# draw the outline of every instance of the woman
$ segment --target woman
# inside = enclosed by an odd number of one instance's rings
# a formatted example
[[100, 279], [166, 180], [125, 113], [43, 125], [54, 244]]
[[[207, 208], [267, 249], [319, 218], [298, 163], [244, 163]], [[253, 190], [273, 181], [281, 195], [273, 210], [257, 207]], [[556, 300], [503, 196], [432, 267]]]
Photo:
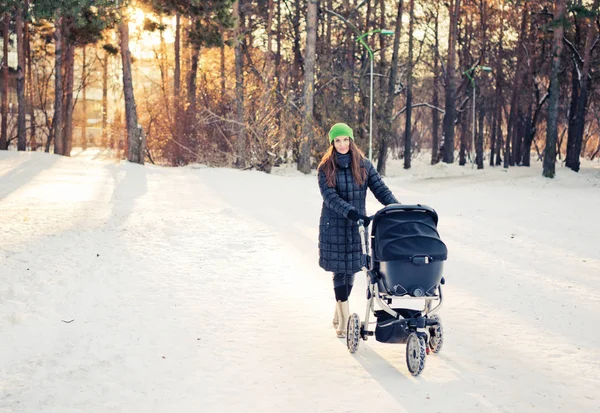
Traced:
[[365, 205], [367, 186], [382, 204], [387, 205], [398, 202], [371, 163], [354, 143], [353, 130], [345, 123], [337, 123], [329, 130], [329, 138], [331, 145], [318, 166], [318, 181], [323, 200], [319, 229], [319, 265], [327, 271], [333, 272], [333, 283], [336, 302], [336, 309], [333, 322], [338, 337], [345, 337], [349, 312], [348, 300], [354, 281], [354, 274], [362, 268], [362, 250], [357, 221], [362, 219], [366, 227], [371, 220], [366, 214]]

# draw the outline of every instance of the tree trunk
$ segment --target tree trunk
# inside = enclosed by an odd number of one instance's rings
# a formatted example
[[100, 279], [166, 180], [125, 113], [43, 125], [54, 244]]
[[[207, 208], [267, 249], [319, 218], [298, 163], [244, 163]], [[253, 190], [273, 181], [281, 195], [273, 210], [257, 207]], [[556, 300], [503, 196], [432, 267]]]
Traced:
[[108, 144], [107, 115], [108, 117], [108, 62], [110, 54], [106, 50], [102, 62], [102, 146], [112, 146]]
[[[527, 3], [523, 3], [522, 10], [521, 24], [519, 38], [517, 45], [517, 60], [512, 92], [509, 117], [507, 128], [507, 135], [505, 143], [504, 162], [504, 169], [510, 166], [514, 166], [517, 158], [516, 155], [517, 148], [516, 147], [516, 124], [519, 111], [519, 95], [521, 92], [521, 86], [524, 70], [520, 69], [523, 67], [523, 44], [525, 39], [527, 23], [528, 9]], [[512, 144], [512, 152], [511, 149], [511, 142]]]
[[[474, 98], [473, 93], [473, 82], [469, 81], [466, 85], [466, 94], [469, 98], [468, 104], [464, 107], [462, 112], [457, 112], [459, 135], [459, 165], [462, 166], [466, 165], [468, 152], [471, 146], [471, 137], [470, 133], [473, 113], [472, 103]], [[468, 42], [469, 36], [468, 32], [471, 26], [471, 20], [469, 16], [465, 16], [465, 23], [461, 25], [463, 30], [457, 29], [457, 47], [462, 53], [457, 52], [459, 61], [457, 67], [468, 67], [470, 64], [469, 52], [470, 48]], [[475, 76], [474, 71], [470, 76]]]
[[562, 51], [563, 43], [564, 24], [563, 20], [565, 16], [566, 0], [554, 0], [554, 22], [553, 47], [551, 73], [549, 92], [550, 93], [548, 109], [548, 114], [546, 144], [543, 165], [543, 177], [551, 178], [555, 177], [556, 146], [558, 135], [558, 112], [560, 89], [559, 81], [560, 63], [560, 56]]
[[82, 146], [83, 150], [87, 150], [87, 91], [86, 70], [86, 49], [85, 44], [82, 49], [82, 104], [83, 119], [82, 120], [81, 132]]
[[491, 129], [490, 146], [490, 152], [489, 165], [493, 167], [494, 165], [495, 156], [496, 134], [497, 110], [498, 109], [494, 109], [492, 115]]
[[[583, 59], [583, 65], [581, 73], [581, 79], [580, 94], [575, 109], [575, 114], [573, 124], [574, 128], [573, 139], [573, 143], [566, 146], [571, 147], [571, 153], [567, 152], [567, 164], [573, 171], [578, 172], [580, 168], [580, 159], [585, 122], [587, 105], [590, 85], [589, 79], [591, 63], [591, 52], [596, 36], [596, 26], [593, 18], [586, 18], [586, 24], [587, 28]], [[592, 7], [595, 16], [599, 6], [599, 0], [594, 0]], [[571, 135], [568, 139], [571, 140]]]
[[501, 153], [502, 149], [503, 140], [502, 139], [503, 135], [502, 128], [502, 106], [497, 107], [496, 126], [496, 134], [495, 155], [496, 159], [495, 160], [495, 165], [498, 166], [502, 165], [503, 162]]
[[[578, 59], [578, 54], [574, 50], [572, 53], [571, 78], [571, 98], [568, 116], [568, 136], [566, 148], [565, 166], [571, 168], [573, 157], [573, 144], [576, 139], [575, 136], [577, 107], [577, 103], [580, 98], [580, 89], [581, 81], [580, 76], [581, 72], [580, 67], [580, 63]], [[581, 25], [579, 19], [575, 16], [574, 26], [575, 30], [573, 42], [573, 47], [578, 48], [581, 44]]]
[[180, 47], [181, 39], [180, 41], [181, 25], [180, 20], [181, 18], [179, 13], [177, 13], [176, 16], [175, 43], [174, 41], [174, 58], [175, 62], [174, 71], [174, 90], [175, 102], [179, 101], [180, 90], [181, 74], [181, 68]]
[[380, 138], [377, 169], [380, 174], [385, 175], [386, 169], [386, 164], [388, 148], [388, 143], [392, 138], [392, 120], [394, 107], [395, 97], [396, 81], [398, 76], [399, 52], [402, 24], [403, 4], [403, 0], [398, 1], [397, 17], [395, 23], [395, 30], [392, 57], [390, 64], [390, 74], [388, 82], [388, 87], [384, 110], [384, 115], [381, 129], [379, 134]]
[[200, 53], [200, 46], [195, 44], [191, 45], [192, 50], [190, 70], [188, 74], [187, 91], [187, 95], [188, 105], [186, 118], [188, 123], [186, 133], [189, 134], [194, 128], [194, 121], [196, 113], [196, 104], [197, 84], [196, 80]]
[[[344, 56], [342, 60], [343, 64], [342, 69], [342, 90], [340, 96], [341, 102], [344, 106], [355, 99], [354, 68], [354, 52], [352, 34], [352, 30], [346, 24], [345, 31], [342, 38], [343, 38], [345, 42], [343, 46]], [[343, 0], [341, 9], [343, 16], [348, 16], [350, 11], [350, 4], [348, 0]], [[357, 111], [352, 110], [347, 116], [351, 119], [357, 119]], [[369, 1], [369, 6], [371, 6], [371, 2]], [[364, 105], [361, 107], [369, 107]], [[367, 22], [369, 18], [367, 15]], [[360, 77], [359, 79], [359, 86], [360, 84]], [[359, 94], [360, 92], [360, 85], [359, 87]]]
[[55, 21], [55, 30], [54, 34], [55, 44], [55, 68], [54, 72], [55, 76], [55, 87], [54, 110], [52, 125], [52, 131], [46, 146], [46, 151], [48, 151], [53, 137], [54, 141], [54, 154], [64, 155], [63, 128], [63, 56], [62, 58], [64, 38], [62, 34], [63, 28], [63, 17], [58, 17]]
[[10, 15], [6, 12], [3, 17], [3, 49], [2, 72], [2, 83], [1, 114], [0, 148], [0, 150], [7, 150], [8, 146], [8, 141], [7, 137], [8, 131], [8, 86], [9, 84], [8, 79], [9, 75], [8, 66], [8, 56], [9, 34]]
[[63, 155], [70, 156], [72, 148], [73, 124], [73, 98], [74, 76], [74, 59], [75, 45], [68, 41], [65, 44], [65, 54], [64, 58], [65, 76], [64, 125], [63, 129], [64, 137], [63, 136], [64, 151]]
[[467, 157], [468, 141], [470, 140], [469, 131], [469, 123], [467, 116], [467, 111], [458, 114], [459, 122], [458, 127], [460, 132], [459, 139], [459, 165], [462, 166], [466, 165], [467, 161]]
[[268, 10], [267, 25], [266, 29], [267, 33], [267, 56], [268, 78], [271, 79], [272, 75], [271, 69], [272, 69], [273, 54], [272, 49], [272, 36], [273, 32], [272, 27], [273, 21], [274, 9], [273, 0], [268, 0]]
[[235, 66], [236, 86], [235, 90], [236, 94], [236, 107], [238, 127], [236, 163], [237, 168], [244, 168], [246, 164], [246, 146], [245, 123], [244, 96], [243, 52], [242, 48], [243, 44], [242, 42], [244, 34], [243, 16], [241, 12], [241, 4], [242, 0], [236, 0], [233, 7], [233, 16], [236, 21], [236, 28], [234, 32], [234, 44]]
[[479, 108], [479, 114], [477, 135], [476, 144], [476, 157], [475, 161], [477, 165], [477, 169], [484, 169], [483, 157], [484, 137], [485, 108], [482, 104]]
[[[503, 44], [503, 40], [504, 30], [500, 30], [496, 63], [496, 86], [495, 109], [495, 126], [494, 130], [495, 138], [494, 142], [495, 157], [495, 161], [494, 165], [498, 166], [502, 164], [501, 149], [502, 149], [503, 139], [502, 127], [504, 102], [503, 93], [503, 83], [504, 79], [503, 74], [503, 59], [504, 55]], [[505, 3], [503, 0], [501, 4], [500, 23], [500, 27], [504, 27], [504, 13]]]
[[293, 96], [296, 97], [298, 90], [299, 79], [301, 75], [301, 61], [302, 59], [300, 47], [300, 42], [301, 38], [300, 33], [300, 28], [302, 1], [296, 0], [294, 14], [292, 19], [293, 33], [293, 40], [292, 49], [293, 53], [292, 74], [292, 86]]
[[458, 19], [460, 10], [460, 0], [455, 0], [451, 3], [450, 30], [448, 44], [448, 53], [446, 73], [445, 113], [443, 121], [444, 149], [444, 154], [443, 161], [446, 163], [454, 163], [454, 124], [456, 116], [456, 96], [455, 73], [456, 45]]
[[434, 107], [432, 110], [432, 151], [431, 164], [434, 165], [439, 162], [439, 113], [437, 109], [439, 106], [439, 78], [440, 74], [439, 61], [439, 3], [436, 1], [436, 10], [434, 26], [434, 38], [435, 44], [434, 57], [433, 90], [432, 103]]
[[24, 41], [25, 40], [24, 31], [24, 26], [22, 14], [23, 12], [20, 4], [17, 8], [15, 22], [16, 20], [17, 48], [18, 63], [17, 70], [17, 83], [16, 87], [17, 91], [18, 110], [17, 125], [17, 147], [19, 151], [25, 151], [27, 143], [26, 126], [26, 111], [25, 88], [25, 71], [26, 65]]
[[305, 65], [304, 86], [304, 116], [303, 137], [301, 141], [300, 152], [298, 163], [298, 170], [306, 174], [310, 173], [311, 169], [310, 159], [310, 155], [313, 142], [313, 120], [314, 98], [314, 83], [315, 53], [318, 22], [317, 9], [318, 9], [317, 0], [308, 0], [306, 26], [307, 35], [306, 40]]
[[133, 163], [144, 164], [145, 138], [138, 123], [137, 112], [133, 86], [131, 63], [131, 54], [129, 48], [129, 30], [127, 21], [123, 20], [119, 25], [120, 43], [122, 60], [123, 80], [123, 88], [125, 103], [125, 110], [127, 134], [128, 160]]
[[[28, 104], [30, 121], [30, 147], [33, 152], [39, 147], [37, 140], [36, 133], [35, 106], [35, 93], [33, 79], [32, 61], [31, 44], [31, 38], [29, 30], [29, 23], [25, 22], [24, 28], [25, 32], [25, 41], [27, 65], [27, 87], [29, 98], [29, 106]], [[26, 7], [28, 7], [29, 1], [26, 2]]]
[[[281, 61], [281, 48], [282, 39], [281, 20], [281, 1], [277, 1], [277, 22], [276, 41], [275, 64], [275, 76], [277, 80], [276, 87], [277, 105], [279, 106], [283, 105], [281, 71], [280, 67]], [[281, 116], [277, 116], [277, 126], [278, 130], [281, 130]]]
[[[475, 144], [475, 161], [477, 164], [477, 169], [484, 169], [484, 154], [485, 140], [484, 135], [486, 115], [489, 105], [489, 100], [491, 94], [487, 92], [488, 88], [480, 86], [479, 90], [479, 101], [481, 102], [479, 106], [479, 115], [477, 137]], [[486, 59], [489, 53], [489, 43], [487, 29], [488, 31], [488, 6], [486, 1], [480, 0], [479, 2], [481, 13], [480, 23], [481, 37], [481, 53], [482, 59]]]
[[[379, 61], [378, 73], [382, 75], [380, 77], [378, 83], [379, 96], [382, 97], [384, 96], [386, 91], [385, 76], [383, 76], [386, 72], [386, 53], [384, 53], [385, 48], [385, 44], [387, 36], [379, 35], [379, 50], [381, 50]], [[386, 0], [379, 0], [380, 11], [378, 27], [383, 28], [387, 27], [386, 18]]]
[[534, 110], [540, 99], [539, 87], [536, 82], [537, 74], [539, 70], [541, 52], [542, 48], [537, 47], [537, 37], [538, 26], [534, 18], [530, 18], [529, 33], [525, 43], [528, 50], [535, 51], [535, 53], [528, 53], [525, 58], [526, 62], [525, 65], [527, 69], [524, 74], [523, 89], [525, 96], [522, 105], [522, 111], [526, 110], [523, 117], [522, 133], [518, 136], [519, 152], [519, 157], [515, 159], [516, 163], [526, 167], [530, 167], [531, 147], [535, 132], [534, 118], [538, 115]]
[[224, 32], [221, 33], [220, 57], [220, 71], [221, 93], [221, 97], [225, 97], [227, 92], [226, 87], [226, 73], [225, 58], [226, 60], [225, 51], [225, 41]]
[[413, 64], [413, 42], [414, 20], [414, 0], [410, 0], [409, 7], [409, 31], [408, 35], [409, 41], [408, 50], [407, 73], [406, 100], [405, 136], [404, 143], [404, 169], [410, 169], [411, 165], [411, 133], [412, 111], [412, 86], [413, 78], [412, 80]]
[[[531, 120], [528, 126], [527, 133], [525, 140], [526, 144], [525, 148], [526, 148], [524, 156], [524, 166], [529, 166], [530, 153], [530, 149], [531, 145], [534, 141], [537, 128], [537, 123], [539, 118], [542, 111], [542, 108], [549, 95], [547, 93], [542, 100], [535, 102], [536, 107], [531, 118]], [[540, 154], [536, 144], [536, 149], [539, 156]], [[539, 99], [539, 94], [536, 94], [536, 98]], [[528, 163], [525, 165], [525, 161]], [[525, 159], [526, 155], [528, 157]]]
[[[166, 44], [164, 36], [164, 30], [159, 30], [160, 48], [160, 52], [159, 65], [161, 73], [161, 86], [163, 94], [165, 108], [166, 108], [168, 113], [170, 110], [170, 97], [168, 88], [169, 82], [169, 63]], [[163, 18], [164, 17], [160, 16], [160, 25], [164, 26]]]
[[525, 118], [524, 131], [523, 153], [521, 160], [521, 164], [528, 167], [530, 166], [531, 146], [532, 141], [533, 137], [533, 126], [532, 121], [533, 113], [532, 106], [530, 103], [528, 110], [528, 112]]

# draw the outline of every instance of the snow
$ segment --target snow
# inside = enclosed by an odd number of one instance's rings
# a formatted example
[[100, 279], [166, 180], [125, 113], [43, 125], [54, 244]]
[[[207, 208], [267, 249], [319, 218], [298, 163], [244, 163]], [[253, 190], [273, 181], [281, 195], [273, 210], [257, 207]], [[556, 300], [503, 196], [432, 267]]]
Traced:
[[[600, 411], [600, 333], [597, 327], [600, 316], [600, 163], [587, 161], [578, 175], [558, 164], [556, 180], [543, 179], [539, 163], [529, 168], [487, 168], [482, 171], [456, 165], [427, 165], [427, 159], [416, 159], [409, 171], [403, 170], [401, 161], [390, 161], [386, 182], [403, 204], [422, 203], [434, 207], [440, 215], [439, 230], [450, 251], [445, 268], [445, 301], [441, 311], [446, 337], [442, 353], [428, 356], [425, 371], [416, 379], [407, 372], [404, 345], [361, 342], [358, 352], [351, 356], [331, 326], [334, 304], [331, 277], [317, 266], [317, 234], [321, 200], [314, 173], [306, 177], [289, 166], [274, 169], [273, 174], [192, 166], [182, 168], [144, 167], [112, 160], [90, 149], [71, 158], [39, 153], [0, 152], [0, 267], [0, 412], [362, 412], [383, 410], [389, 412], [543, 412]], [[350, 309], [365, 318], [365, 280], [358, 274]], [[380, 205], [369, 195], [368, 212], [375, 213]]]

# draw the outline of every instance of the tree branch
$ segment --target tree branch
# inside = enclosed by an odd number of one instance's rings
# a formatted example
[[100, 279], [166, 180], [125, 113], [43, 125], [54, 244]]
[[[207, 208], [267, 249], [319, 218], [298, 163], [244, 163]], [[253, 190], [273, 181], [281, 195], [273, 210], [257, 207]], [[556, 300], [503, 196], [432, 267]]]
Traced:
[[339, 14], [331, 10], [321, 7], [321, 10], [340, 19], [346, 23], [354, 32], [357, 36], [361, 36], [361, 33], [355, 25], [345, 18]]
[[590, 50], [590, 55], [591, 53], [597, 45], [598, 44], [600, 40], [600, 36], [597, 36], [595, 40], [593, 45], [592, 46]]
[[[432, 105], [428, 103], [420, 103], [412, 105], [411, 104], [411, 108], [426, 107], [437, 110], [438, 111], [443, 114], [445, 114], [444, 110], [438, 107]], [[406, 106], [403, 108], [392, 117], [392, 121], [393, 121], [400, 115], [406, 111], [407, 107]]]
[[564, 36], [563, 35], [563, 40], [569, 47], [577, 58], [579, 64], [583, 64], [583, 60], [581, 56], [573, 44]]

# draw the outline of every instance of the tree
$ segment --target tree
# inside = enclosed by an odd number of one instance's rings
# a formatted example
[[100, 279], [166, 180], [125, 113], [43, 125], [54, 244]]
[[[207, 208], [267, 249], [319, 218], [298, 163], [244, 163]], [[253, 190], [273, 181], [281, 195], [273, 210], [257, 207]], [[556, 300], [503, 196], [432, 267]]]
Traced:
[[[518, 157], [519, 146], [517, 143], [517, 117], [519, 110], [519, 96], [521, 92], [521, 86], [525, 70], [516, 69], [514, 77], [510, 107], [510, 112], [507, 129], [507, 134], [505, 143], [504, 162], [504, 169], [515, 165], [518, 161]], [[528, 5], [525, 1], [522, 6], [521, 26], [517, 48], [517, 58], [516, 67], [520, 68], [524, 67], [523, 63], [524, 57], [524, 44], [526, 35], [527, 17], [529, 14]], [[511, 150], [512, 143], [512, 152]]]
[[409, 39], [408, 52], [407, 73], [406, 96], [406, 115], [405, 129], [404, 152], [404, 168], [408, 170], [411, 166], [411, 137], [412, 95], [413, 73], [413, 42], [414, 20], [414, 0], [409, 0], [409, 30], [408, 35]]
[[432, 104], [434, 107], [431, 112], [432, 120], [432, 142], [431, 147], [432, 151], [431, 158], [431, 164], [435, 166], [439, 161], [439, 112], [437, 108], [439, 107], [439, 91], [440, 71], [440, 67], [439, 63], [440, 59], [439, 54], [439, 2], [435, 2], [434, 18], [434, 34], [433, 57], [434, 61], [433, 70], [433, 81]]
[[64, 107], [63, 96], [63, 61], [62, 57], [64, 40], [62, 34], [63, 18], [62, 16], [55, 19], [55, 30], [54, 34], [55, 46], [55, 88], [54, 113], [52, 123], [52, 129], [48, 144], [54, 139], [54, 153], [60, 155], [64, 154], [63, 127], [63, 111]]
[[127, 19], [123, 16], [118, 25], [119, 36], [120, 40], [120, 49], [122, 61], [123, 83], [123, 90], [124, 94], [128, 152], [127, 157], [128, 161], [144, 165], [144, 156], [146, 144], [144, 135], [138, 122], [138, 118], [134, 92], [133, 87], [131, 63], [131, 53], [129, 47], [129, 31]]
[[26, 128], [26, 124], [25, 77], [26, 62], [25, 57], [25, 48], [24, 43], [25, 39], [24, 28], [24, 20], [23, 15], [24, 11], [21, 3], [18, 3], [15, 12], [15, 17], [17, 40], [17, 54], [18, 58], [17, 71], [17, 99], [18, 105], [17, 128], [17, 147], [19, 151], [25, 151], [27, 143]]
[[54, 153], [69, 156], [71, 150], [72, 140], [73, 86], [75, 46], [89, 44], [98, 41], [101, 37], [103, 30], [114, 23], [114, 16], [115, 2], [111, 0], [98, 0], [92, 3], [87, 0], [36, 0], [31, 6], [31, 15], [37, 19], [45, 19], [54, 22], [55, 60], [55, 88], [54, 113], [49, 140], [45, 148], [49, 150], [50, 142], [54, 140]]
[[556, 148], [556, 144], [558, 135], [558, 109], [560, 89], [559, 81], [560, 63], [560, 57], [562, 52], [563, 44], [564, 22], [566, 6], [566, 0], [554, 0], [554, 20], [552, 25], [553, 33], [553, 47], [551, 73], [549, 92], [548, 115], [546, 141], [546, 145], [543, 164], [543, 176], [549, 178], [554, 178], [555, 174]]
[[573, 60], [575, 66], [582, 65], [582, 68], [576, 67], [578, 76], [574, 78], [574, 82], [578, 82], [578, 95], [572, 108], [573, 113], [572, 122], [569, 123], [569, 134], [567, 146], [567, 155], [565, 165], [578, 173], [580, 166], [580, 159], [584, 129], [590, 85], [591, 52], [596, 39], [596, 25], [594, 19], [598, 14], [599, 0], [595, 0], [590, 11], [582, 7], [577, 10], [582, 16], [585, 22], [586, 30], [586, 36], [584, 45], [583, 60], [582, 64], [575, 57]]
[[0, 150], [6, 150], [8, 147], [8, 91], [9, 79], [8, 56], [9, 34], [10, 15], [5, 9], [2, 21], [3, 43], [2, 77], [2, 96], [0, 113], [2, 117], [1, 121], [0, 144]]
[[443, 161], [446, 163], [454, 163], [454, 124], [456, 116], [456, 99], [455, 68], [457, 32], [458, 21], [460, 10], [460, 0], [454, 0], [450, 2], [450, 31], [448, 39], [448, 52], [446, 72], [445, 112], [443, 122], [444, 146], [444, 152]]
[[103, 57], [101, 58], [102, 66], [102, 113], [101, 117], [102, 137], [102, 141], [103, 145], [112, 146], [108, 139], [108, 68], [109, 60], [119, 54], [119, 49], [111, 44], [105, 44], [102, 46], [103, 52]]
[[392, 56], [390, 64], [390, 73], [388, 81], [382, 126], [380, 129], [380, 137], [379, 152], [377, 168], [378, 172], [385, 176], [385, 171], [388, 152], [388, 146], [390, 141], [392, 141], [392, 129], [393, 115], [396, 93], [396, 86], [398, 75], [399, 57], [400, 41], [402, 25], [403, 4], [403, 0], [399, 0], [398, 4], [396, 21], [395, 26]]
[[298, 163], [298, 170], [306, 174], [310, 173], [311, 168], [310, 161], [310, 155], [313, 139], [313, 121], [314, 99], [314, 80], [316, 35], [318, 23], [317, 10], [317, 6], [318, 0], [308, 0], [307, 15], [307, 31], [305, 61], [304, 88], [304, 119], [303, 136], [301, 141], [300, 152]]
[[243, 45], [242, 41], [243, 33], [243, 16], [240, 9], [242, 0], [236, 0], [233, 7], [233, 14], [236, 24], [234, 34], [235, 72], [235, 80], [236, 109], [238, 128], [237, 140], [236, 167], [243, 168], [246, 163], [246, 146], [245, 123], [244, 96], [243, 52]]

